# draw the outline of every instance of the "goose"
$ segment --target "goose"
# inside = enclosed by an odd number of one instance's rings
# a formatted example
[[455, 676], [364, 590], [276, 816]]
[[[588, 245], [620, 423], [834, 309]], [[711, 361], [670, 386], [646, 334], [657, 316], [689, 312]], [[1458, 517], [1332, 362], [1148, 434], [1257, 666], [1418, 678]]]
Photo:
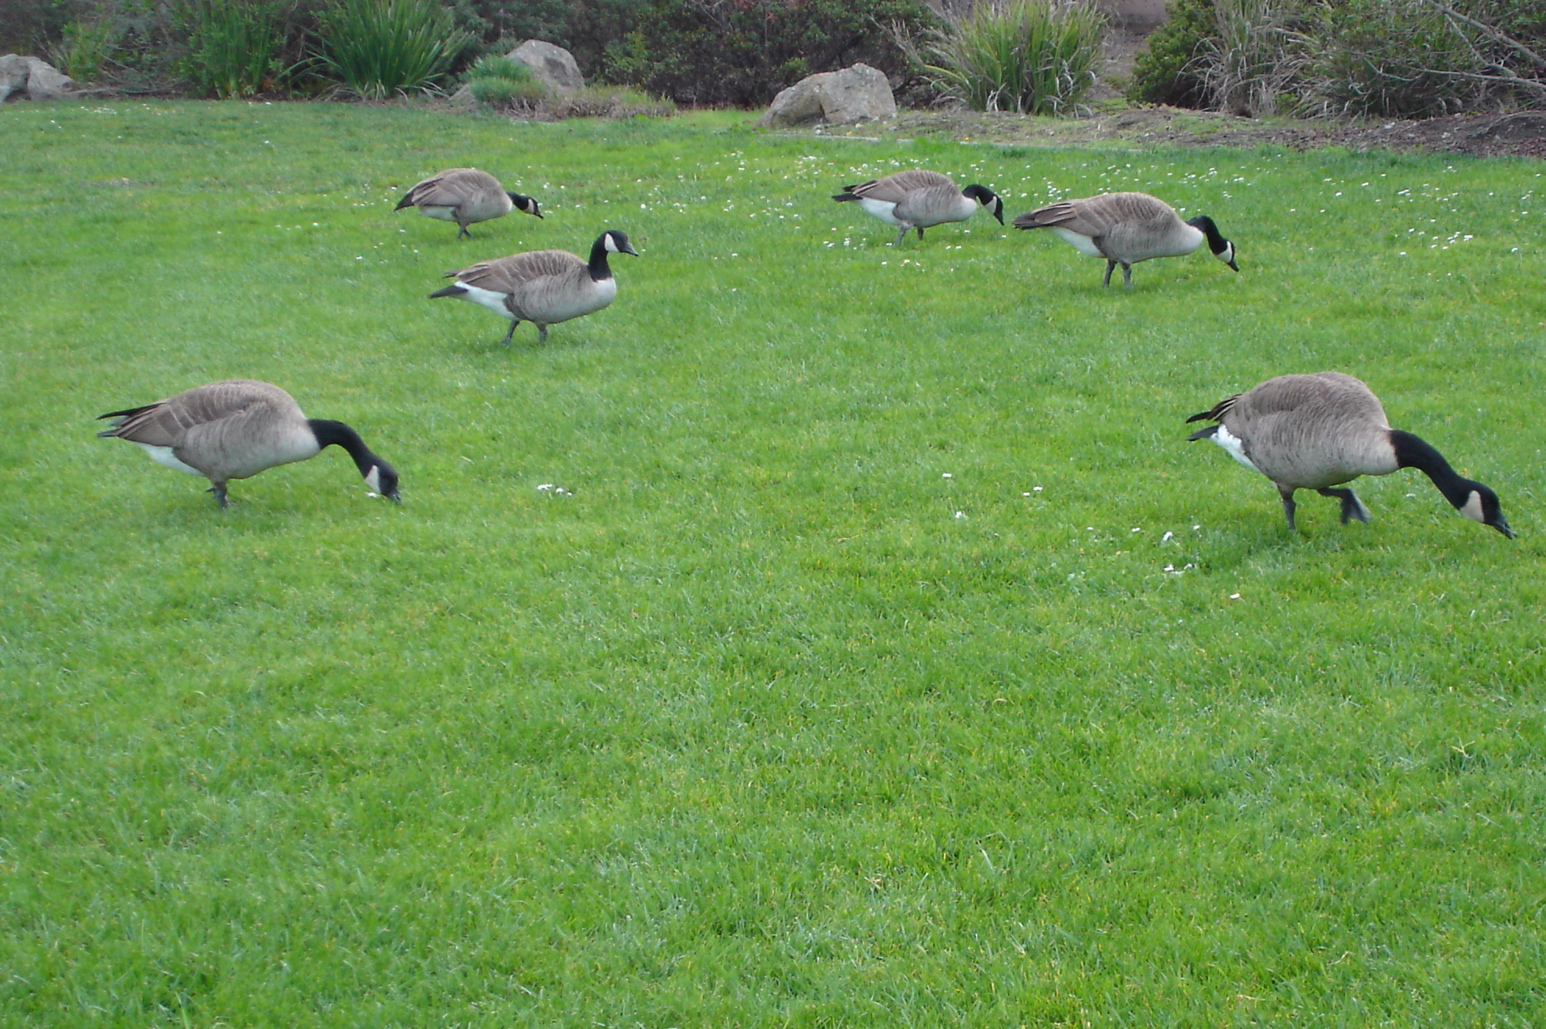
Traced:
[[1436, 449], [1412, 433], [1391, 429], [1380, 401], [1362, 381], [1340, 372], [1323, 372], [1274, 377], [1243, 393], [1226, 398], [1207, 411], [1189, 417], [1187, 423], [1206, 420], [1216, 422], [1191, 434], [1187, 440], [1211, 439], [1241, 463], [1271, 479], [1277, 487], [1290, 531], [1295, 531], [1295, 489], [1305, 488], [1341, 500], [1341, 522], [1370, 520], [1368, 510], [1350, 488], [1332, 488], [1362, 475], [1385, 475], [1410, 466], [1425, 473], [1453, 507], [1470, 519], [1495, 528], [1509, 539], [1515, 535], [1501, 511], [1497, 495], [1487, 486], [1460, 476]]
[[279, 465], [309, 459], [328, 446], [336, 444], [349, 452], [370, 490], [400, 503], [398, 476], [392, 466], [372, 452], [353, 429], [341, 422], [307, 418], [291, 395], [277, 385], [255, 380], [227, 380], [196, 387], [155, 403], [102, 414], [99, 419], [117, 419], [109, 429], [96, 434], [100, 437], [121, 438], [139, 445], [154, 461], [175, 470], [207, 477], [221, 510], [228, 507], [227, 484], [230, 479], [243, 479]]
[[430, 294], [430, 298], [458, 297], [481, 305], [512, 322], [501, 343], [510, 344], [515, 328], [524, 320], [537, 324], [540, 343], [546, 340], [548, 326], [598, 311], [614, 301], [618, 288], [608, 263], [608, 254], [621, 253], [638, 256], [624, 232], [610, 229], [599, 236], [593, 244], [588, 262], [564, 250], [547, 250], [526, 252], [476, 264], [468, 268], [445, 273], [445, 277], [457, 279], [456, 283]]
[[925, 227], [968, 220], [980, 205], [988, 208], [1002, 225], [1003, 200], [986, 187], [974, 183], [962, 189], [945, 174], [924, 170], [905, 170], [879, 179], [844, 187], [844, 192], [834, 195], [833, 200], [840, 202], [857, 202], [863, 210], [884, 222], [899, 227], [898, 246], [904, 239], [909, 229], [916, 229], [920, 241]]
[[470, 237], [468, 225], [504, 216], [515, 209], [542, 219], [538, 202], [533, 198], [522, 194], [504, 191], [498, 180], [490, 174], [474, 168], [451, 168], [418, 182], [399, 201], [393, 211], [415, 206], [423, 215], [440, 220], [454, 221], [460, 226], [457, 238]]
[[1183, 221], [1172, 207], [1156, 197], [1137, 192], [1119, 192], [1059, 202], [1015, 217], [1013, 226], [1022, 229], [1048, 228], [1084, 254], [1107, 259], [1103, 285], [1109, 287], [1112, 271], [1118, 265], [1122, 266], [1124, 286], [1131, 288], [1131, 265], [1150, 259], [1191, 254], [1206, 241], [1212, 254], [1238, 273], [1235, 246], [1222, 236], [1213, 220], [1205, 215]]

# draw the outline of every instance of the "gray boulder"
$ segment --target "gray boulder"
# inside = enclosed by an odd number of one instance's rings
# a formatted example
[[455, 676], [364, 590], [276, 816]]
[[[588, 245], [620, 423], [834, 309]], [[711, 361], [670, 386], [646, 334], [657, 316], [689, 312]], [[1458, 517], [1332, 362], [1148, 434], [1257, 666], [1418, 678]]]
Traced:
[[36, 57], [7, 54], [0, 57], [0, 102], [18, 96], [34, 100], [57, 100], [71, 95], [76, 87], [74, 81], [46, 62]]
[[569, 51], [556, 45], [540, 40], [527, 40], [506, 55], [512, 60], [527, 67], [552, 95], [567, 95], [579, 92], [584, 88], [584, 81], [576, 61]]
[[896, 117], [897, 109], [892, 90], [884, 73], [870, 66], [860, 63], [838, 71], [814, 74], [779, 92], [757, 123], [758, 127], [771, 128], [799, 126], [819, 122], [835, 125], [853, 124]]

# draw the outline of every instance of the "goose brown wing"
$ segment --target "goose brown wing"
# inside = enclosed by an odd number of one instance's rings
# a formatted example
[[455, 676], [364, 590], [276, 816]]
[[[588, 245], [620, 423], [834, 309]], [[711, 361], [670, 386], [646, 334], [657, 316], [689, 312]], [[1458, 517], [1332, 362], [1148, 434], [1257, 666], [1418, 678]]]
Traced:
[[477, 264], [452, 274], [459, 283], [502, 293], [509, 293], [534, 280], [550, 276], [566, 274], [577, 268], [585, 268], [585, 262], [573, 254], [559, 249], [528, 252]]
[[869, 181], [855, 186], [847, 187], [848, 191], [859, 197], [886, 202], [898, 202], [913, 191], [944, 186], [959, 192], [959, 188], [948, 176], [932, 171], [913, 169], [898, 172], [880, 179]]
[[479, 192], [499, 189], [499, 183], [490, 175], [477, 169], [465, 168], [445, 170], [414, 185], [404, 198], [403, 205], [411, 204], [416, 206], [453, 207]]

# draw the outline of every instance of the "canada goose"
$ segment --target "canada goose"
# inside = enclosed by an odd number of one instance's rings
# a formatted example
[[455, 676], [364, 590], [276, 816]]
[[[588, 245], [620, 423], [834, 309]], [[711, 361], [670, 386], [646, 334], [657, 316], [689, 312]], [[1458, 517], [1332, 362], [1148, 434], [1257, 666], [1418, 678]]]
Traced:
[[1207, 419], [1218, 423], [1190, 434], [1188, 440], [1211, 439], [1244, 465], [1268, 477], [1277, 485], [1290, 532], [1295, 530], [1293, 493], [1300, 487], [1340, 499], [1343, 524], [1354, 518], [1367, 523], [1370, 513], [1350, 488], [1330, 488], [1363, 475], [1386, 475], [1406, 466], [1420, 469], [1459, 512], [1512, 538], [1514, 534], [1501, 512], [1497, 496], [1489, 487], [1458, 475], [1436, 449], [1413, 434], [1390, 428], [1380, 401], [1362, 381], [1342, 373], [1324, 372], [1277, 376], [1187, 419], [1188, 423]]
[[176, 470], [207, 477], [221, 509], [227, 507], [227, 481], [246, 478], [273, 467], [314, 457], [325, 447], [336, 444], [344, 448], [354, 460], [369, 489], [400, 503], [398, 476], [393, 467], [372, 452], [353, 429], [341, 422], [307, 418], [287, 391], [263, 381], [228, 380], [197, 387], [151, 404], [105, 414], [98, 419], [119, 419], [97, 436], [123, 438], [140, 446], [154, 461]]
[[504, 216], [514, 209], [542, 218], [537, 200], [522, 194], [504, 191], [498, 180], [490, 174], [474, 168], [453, 168], [441, 172], [414, 185], [397, 204], [394, 211], [413, 206], [423, 215], [445, 221], [454, 221], [460, 226], [457, 238], [470, 237], [468, 225]]
[[1144, 193], [1122, 192], [1064, 201], [1015, 217], [1012, 225], [1021, 229], [1048, 228], [1087, 256], [1103, 257], [1108, 261], [1103, 282], [1108, 288], [1113, 270], [1119, 264], [1123, 269], [1124, 285], [1131, 289], [1131, 266], [1144, 260], [1190, 254], [1206, 241], [1212, 254], [1238, 273], [1234, 245], [1224, 238], [1211, 218], [1205, 215], [1184, 221], [1167, 203]]
[[976, 183], [960, 189], [947, 175], [925, 170], [905, 170], [879, 179], [844, 187], [844, 192], [832, 196], [838, 202], [857, 201], [863, 210], [886, 223], [899, 227], [898, 245], [903, 241], [909, 229], [915, 228], [921, 241], [924, 228], [944, 223], [965, 221], [975, 213], [979, 204], [988, 208], [999, 223], [1003, 225], [1002, 200], [988, 188]]
[[537, 324], [540, 343], [546, 340], [548, 326], [598, 311], [614, 301], [618, 288], [608, 264], [608, 253], [637, 254], [623, 231], [609, 229], [598, 237], [592, 247], [588, 263], [570, 252], [554, 250], [528, 252], [479, 263], [463, 270], [444, 273], [458, 281], [431, 294], [430, 298], [457, 297], [479, 304], [512, 321], [501, 343], [510, 344], [515, 328], [524, 320]]

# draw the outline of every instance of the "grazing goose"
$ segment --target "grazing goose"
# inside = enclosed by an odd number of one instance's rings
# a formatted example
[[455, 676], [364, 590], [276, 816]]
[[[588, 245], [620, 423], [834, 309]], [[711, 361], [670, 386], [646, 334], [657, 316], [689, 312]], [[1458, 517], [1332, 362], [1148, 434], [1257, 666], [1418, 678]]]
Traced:
[[1341, 521], [1369, 521], [1369, 512], [1350, 488], [1330, 488], [1363, 475], [1384, 475], [1409, 466], [1423, 471], [1455, 509], [1511, 538], [1515, 535], [1501, 512], [1497, 495], [1485, 485], [1459, 476], [1437, 450], [1413, 434], [1390, 428], [1380, 401], [1363, 382], [1342, 373], [1280, 375], [1186, 420], [1218, 422], [1193, 433], [1188, 440], [1211, 439], [1242, 463], [1276, 483], [1290, 531], [1295, 530], [1293, 493], [1301, 487], [1341, 500]]
[[311, 458], [330, 445], [339, 445], [351, 454], [369, 489], [400, 503], [398, 476], [393, 467], [372, 452], [353, 429], [341, 422], [307, 418], [289, 393], [272, 384], [251, 380], [228, 380], [197, 387], [152, 404], [104, 414], [99, 419], [119, 419], [98, 436], [121, 438], [137, 444], [156, 462], [176, 470], [207, 477], [221, 509], [227, 508], [227, 481], [246, 478], [275, 466]]
[[1144, 260], [1190, 254], [1206, 241], [1212, 254], [1238, 273], [1234, 246], [1220, 234], [1213, 220], [1205, 215], [1183, 221], [1171, 206], [1151, 195], [1135, 192], [1120, 192], [1059, 202], [1014, 218], [1013, 225], [1021, 229], [1048, 228], [1087, 256], [1103, 257], [1108, 261], [1103, 282], [1108, 288], [1113, 270], [1118, 264], [1122, 267], [1125, 287], [1131, 288], [1131, 266]]
[[441, 172], [414, 185], [397, 204], [395, 210], [413, 206], [426, 216], [447, 221], [454, 221], [460, 226], [457, 238], [470, 237], [468, 225], [501, 217], [516, 209], [537, 217], [542, 217], [537, 200], [522, 194], [506, 192], [494, 176], [475, 168], [453, 168]]
[[915, 228], [921, 241], [925, 227], [968, 220], [981, 204], [1003, 225], [1002, 200], [986, 187], [976, 184], [961, 189], [945, 174], [924, 170], [905, 170], [879, 179], [844, 187], [844, 192], [833, 196], [837, 202], [855, 201], [868, 213], [886, 223], [899, 227], [897, 245], [903, 241], [909, 229]]
[[570, 252], [554, 250], [528, 252], [479, 263], [460, 271], [446, 272], [456, 283], [430, 294], [430, 298], [457, 297], [480, 304], [512, 322], [501, 343], [510, 344], [516, 326], [525, 320], [537, 324], [540, 343], [545, 341], [549, 325], [593, 313], [611, 304], [618, 290], [608, 263], [609, 253], [637, 254], [623, 231], [608, 230], [595, 239], [588, 263]]

